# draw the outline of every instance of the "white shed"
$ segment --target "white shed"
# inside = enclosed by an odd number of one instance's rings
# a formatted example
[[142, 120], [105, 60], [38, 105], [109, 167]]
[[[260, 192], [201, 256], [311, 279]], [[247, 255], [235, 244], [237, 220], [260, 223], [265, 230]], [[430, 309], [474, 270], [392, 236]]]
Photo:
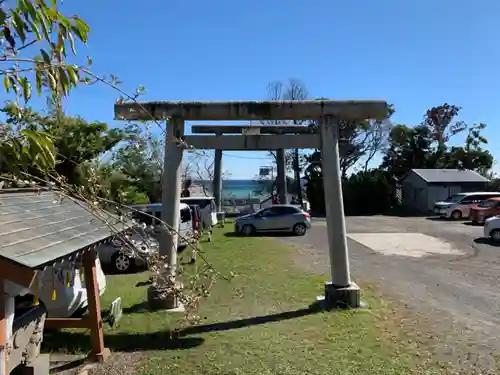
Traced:
[[432, 211], [435, 202], [443, 200], [453, 194], [464, 192], [485, 191], [489, 182], [487, 178], [472, 170], [444, 169], [412, 169], [402, 181], [403, 197], [403, 205], [406, 209], [424, 212]]

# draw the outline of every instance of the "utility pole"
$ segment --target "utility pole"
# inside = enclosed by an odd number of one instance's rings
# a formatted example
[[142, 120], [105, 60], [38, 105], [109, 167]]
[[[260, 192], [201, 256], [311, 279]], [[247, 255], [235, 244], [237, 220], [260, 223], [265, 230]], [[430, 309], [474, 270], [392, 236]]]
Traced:
[[297, 187], [297, 198], [301, 207], [303, 207], [304, 202], [303, 201], [302, 186], [300, 178], [299, 151], [299, 149], [295, 149], [294, 152], [294, 162], [293, 160], [294, 176], [296, 181]]
[[287, 193], [287, 181], [286, 174], [285, 153], [285, 149], [278, 149], [276, 153], [277, 155], [277, 187], [279, 199], [281, 204], [288, 204]]
[[222, 154], [223, 150], [216, 149], [214, 157], [214, 171], [213, 188], [216, 207], [217, 212], [222, 212]]

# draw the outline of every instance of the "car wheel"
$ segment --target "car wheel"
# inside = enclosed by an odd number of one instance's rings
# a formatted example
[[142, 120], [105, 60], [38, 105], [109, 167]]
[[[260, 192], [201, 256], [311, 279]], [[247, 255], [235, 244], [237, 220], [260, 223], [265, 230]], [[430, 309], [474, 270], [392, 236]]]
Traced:
[[134, 265], [134, 260], [121, 252], [118, 252], [113, 255], [112, 260], [112, 264], [113, 270], [117, 273], [126, 273], [130, 271], [133, 267]]
[[490, 234], [491, 239], [496, 242], [500, 242], [500, 229], [495, 229], [491, 231]]
[[249, 224], [245, 225], [244, 225], [241, 230], [241, 234], [245, 236], [249, 236], [255, 233], [255, 228], [251, 225], [247, 225]]
[[453, 220], [460, 220], [462, 217], [462, 212], [458, 210], [456, 210], [452, 212], [451, 216]]
[[302, 236], [306, 234], [307, 230], [306, 226], [304, 224], [300, 223], [296, 224], [295, 224], [293, 228], [293, 233], [298, 236]]

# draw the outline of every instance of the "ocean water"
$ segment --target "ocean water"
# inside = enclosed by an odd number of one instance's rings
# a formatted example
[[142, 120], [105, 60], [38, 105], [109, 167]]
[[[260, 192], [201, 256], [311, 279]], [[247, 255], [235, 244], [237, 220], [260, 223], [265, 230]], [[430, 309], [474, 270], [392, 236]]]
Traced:
[[[244, 198], [257, 197], [259, 196], [258, 191], [262, 189], [262, 182], [258, 181], [250, 180], [222, 180], [222, 194], [223, 198]], [[212, 181], [194, 181], [194, 183], [199, 184], [204, 184], [208, 189], [212, 190]], [[273, 182], [269, 181], [270, 185]], [[264, 193], [265, 196], [269, 194]]]
[[251, 197], [258, 196], [258, 192], [261, 188], [261, 183], [251, 180], [222, 180], [222, 196], [224, 197], [247, 198]]

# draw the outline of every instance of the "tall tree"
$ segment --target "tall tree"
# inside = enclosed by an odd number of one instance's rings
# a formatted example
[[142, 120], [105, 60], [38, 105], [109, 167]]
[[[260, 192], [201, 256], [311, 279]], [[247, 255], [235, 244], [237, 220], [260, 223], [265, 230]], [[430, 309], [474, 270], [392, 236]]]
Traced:
[[[483, 124], [477, 124], [470, 126], [456, 119], [460, 111], [460, 107], [446, 103], [427, 110], [422, 123], [414, 128], [402, 125], [394, 126], [390, 138], [390, 146], [385, 154], [381, 167], [389, 172], [397, 178], [401, 178], [410, 170], [416, 168], [448, 168], [471, 169], [486, 175], [489, 171], [493, 163], [493, 156], [482, 146], [488, 142], [480, 133], [487, 126]], [[463, 146], [450, 146], [449, 143], [454, 136], [467, 130], [467, 135]]]
[[[0, 47], [0, 73], [3, 77], [4, 88], [8, 94], [12, 94], [19, 107], [31, 99], [33, 82], [38, 94], [42, 94], [43, 83], [47, 81], [50, 92], [59, 95], [67, 95], [71, 89], [79, 84], [82, 79], [79, 67], [65, 62], [68, 53], [76, 54], [75, 41], [86, 43], [90, 29], [86, 23], [76, 15], [68, 18], [59, 11], [57, 1], [32, 0], [17, 0], [10, 8], [3, 1], [0, 8], [0, 17], [2, 40]], [[4, 167], [12, 171], [26, 170], [28, 165], [41, 170], [52, 170], [55, 165], [55, 150], [48, 135], [44, 133], [23, 129], [18, 132], [4, 133], [0, 145], [0, 156]], [[41, 54], [34, 56], [29, 53], [37, 49]]]
[[[279, 81], [273, 82], [268, 85], [268, 100], [306, 100], [309, 96], [308, 90], [302, 82], [296, 79], [291, 79], [286, 83]], [[292, 189], [287, 191], [297, 192], [299, 201], [302, 202], [302, 187], [300, 178], [300, 174], [302, 169], [301, 159], [302, 161], [301, 152], [298, 148], [293, 150], [284, 150], [285, 156], [285, 166], [288, 171], [293, 171], [295, 183]], [[289, 124], [296, 125], [303, 125], [307, 123], [302, 120], [294, 120], [290, 121], [280, 120], [275, 120], [273, 121], [267, 121], [267, 123], [279, 125], [285, 125]], [[273, 156], [276, 166], [278, 161], [276, 151], [270, 151], [270, 154]]]
[[404, 177], [409, 170], [416, 168], [432, 168], [433, 166], [429, 157], [433, 141], [432, 135], [428, 127], [424, 126], [418, 126], [414, 128], [408, 127], [404, 125], [397, 125], [392, 128], [390, 136], [390, 146], [384, 156], [380, 167], [385, 170], [398, 179]]
[[128, 184], [135, 187], [138, 192], [143, 192], [147, 194], [151, 202], [157, 202], [161, 201], [161, 185], [163, 170], [163, 158], [164, 152], [163, 141], [151, 134], [149, 127], [137, 124], [134, 124], [125, 129], [128, 134], [126, 141], [120, 145], [113, 155], [111, 164], [125, 176]]
[[[369, 120], [361, 121], [339, 120], [339, 145], [340, 167], [342, 177], [346, 178], [349, 171], [357, 164], [363, 162], [364, 170], [368, 170], [370, 161], [379, 153], [384, 151], [388, 146], [388, 141], [391, 128], [390, 122], [386, 121], [371, 121]], [[320, 150], [317, 150], [310, 155], [306, 157], [306, 162], [311, 164], [310, 169], [320, 165], [321, 159], [321, 155]], [[319, 133], [319, 124], [317, 120], [309, 124], [312, 133]], [[390, 117], [394, 112], [394, 107], [390, 105], [388, 116]], [[319, 98], [316, 100], [326, 100], [326, 98]]]
[[81, 164], [99, 157], [111, 149], [127, 137], [127, 132], [121, 129], [109, 129], [107, 124], [100, 122], [88, 122], [80, 117], [73, 117], [52, 111], [47, 115], [39, 114], [28, 107], [22, 108], [11, 102], [1, 110], [6, 116], [6, 124], [15, 132], [28, 131], [45, 134], [49, 136], [55, 149], [55, 171], [61, 176], [65, 177], [70, 184], [81, 184], [78, 170]]
[[[286, 83], [279, 81], [271, 82], [268, 86], [268, 91], [267, 96], [268, 100], [306, 100], [309, 96], [308, 91], [304, 84], [299, 79], [289, 79]], [[293, 150], [285, 150], [285, 161], [287, 170], [294, 171], [295, 151]], [[285, 120], [269, 120], [264, 122], [264, 124], [277, 125], [285, 125], [289, 124], [296, 125], [304, 124], [304, 121], [298, 120], [289, 121]], [[276, 153], [273, 149], [268, 152], [273, 158], [273, 159], [276, 164]]]

